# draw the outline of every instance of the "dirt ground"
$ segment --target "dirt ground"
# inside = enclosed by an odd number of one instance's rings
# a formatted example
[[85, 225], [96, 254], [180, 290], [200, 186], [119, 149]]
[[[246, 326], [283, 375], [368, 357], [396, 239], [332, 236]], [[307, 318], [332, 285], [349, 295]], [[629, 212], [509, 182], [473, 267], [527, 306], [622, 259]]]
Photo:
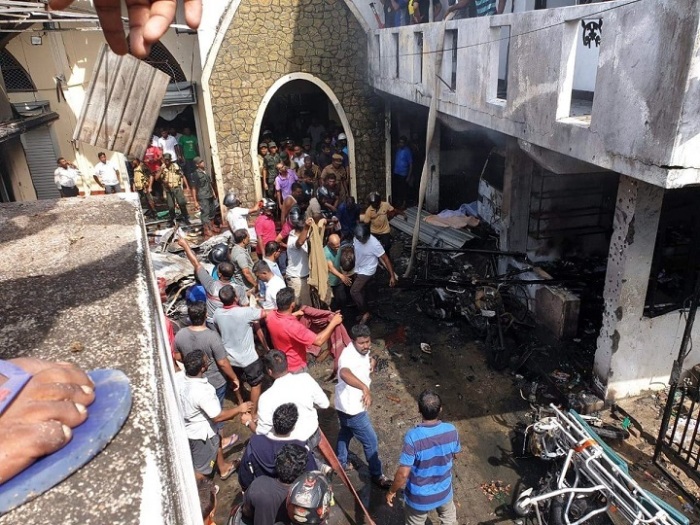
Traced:
[[[387, 475], [393, 478], [405, 431], [421, 421], [417, 406], [417, 396], [424, 388], [433, 388], [441, 394], [444, 406], [443, 419], [457, 425], [463, 449], [454, 469], [454, 487], [460, 524], [494, 524], [512, 522], [509, 505], [522, 477], [529, 483], [537, 482], [542, 471], [539, 461], [512, 450], [511, 440], [514, 427], [530, 406], [518, 396], [511, 377], [488, 369], [478, 342], [472, 339], [462, 323], [439, 323], [418, 312], [416, 303], [421, 298], [422, 291], [382, 288], [375, 306], [377, 315], [371, 324], [374, 342], [373, 352], [379, 359], [378, 370], [372, 382], [373, 402], [370, 413], [380, 444], [380, 455]], [[403, 522], [401, 502], [390, 509], [384, 502], [384, 493], [371, 485], [362, 449], [355, 440], [351, 447], [360, 468], [349, 476], [377, 523], [398, 524]], [[333, 510], [331, 523], [362, 523], [362, 517], [348, 491], [338, 479], [333, 479], [336, 503]], [[241, 499], [237, 481], [233, 477], [225, 481], [215, 480], [221, 487], [217, 512], [217, 523], [224, 523], [233, 502]], [[319, 412], [321, 427], [334, 445], [339, 427], [333, 408]], [[330, 360], [311, 367], [311, 371], [333, 402], [334, 383], [322, 382], [330, 373]], [[510, 493], [502, 493], [490, 501], [482, 490], [481, 484], [496, 481], [510, 486]], [[236, 447], [229, 457], [240, 457], [248, 430], [237, 423], [230, 423], [226, 429], [242, 435], [241, 445]], [[420, 351], [421, 342], [430, 344], [432, 353], [428, 355]]]

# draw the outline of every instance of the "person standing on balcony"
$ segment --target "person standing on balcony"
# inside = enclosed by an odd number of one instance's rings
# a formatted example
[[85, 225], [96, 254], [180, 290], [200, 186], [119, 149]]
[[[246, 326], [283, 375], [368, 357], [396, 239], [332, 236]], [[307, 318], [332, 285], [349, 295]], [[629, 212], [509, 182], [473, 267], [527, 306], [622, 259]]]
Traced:
[[413, 164], [413, 155], [406, 136], [400, 136], [398, 146], [395, 156], [392, 179], [393, 205], [399, 208], [405, 208], [408, 192], [408, 184], [412, 176]]
[[458, 0], [446, 10], [445, 17], [454, 12], [455, 14], [454, 19], [459, 19], [468, 18], [469, 16], [470, 5], [473, 5], [474, 12], [476, 17], [489, 16], [503, 13], [505, 6], [505, 0]]
[[385, 19], [385, 27], [387, 28], [408, 25], [409, 20], [408, 5], [408, 0], [381, 0], [384, 7]]

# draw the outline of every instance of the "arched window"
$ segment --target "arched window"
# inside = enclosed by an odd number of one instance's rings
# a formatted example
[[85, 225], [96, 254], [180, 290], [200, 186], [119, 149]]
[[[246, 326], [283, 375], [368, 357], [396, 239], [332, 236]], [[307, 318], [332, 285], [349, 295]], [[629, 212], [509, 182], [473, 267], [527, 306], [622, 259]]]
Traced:
[[36, 87], [32, 81], [30, 76], [24, 68], [6, 48], [0, 51], [0, 69], [2, 73], [7, 92], [19, 92], [36, 91]]
[[178, 82], [186, 82], [187, 80], [182, 69], [175, 59], [163, 44], [159, 42], [152, 46], [150, 54], [143, 60], [148, 64], [168, 74], [171, 78], [171, 83]]

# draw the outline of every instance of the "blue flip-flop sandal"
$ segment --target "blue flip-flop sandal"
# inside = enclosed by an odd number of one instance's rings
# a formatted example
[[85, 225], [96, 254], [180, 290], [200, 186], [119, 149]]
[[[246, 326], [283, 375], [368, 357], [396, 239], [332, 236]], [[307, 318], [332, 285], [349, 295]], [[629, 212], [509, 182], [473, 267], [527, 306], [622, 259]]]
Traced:
[[[72, 429], [72, 440], [61, 449], [38, 460], [26, 469], [6, 482], [0, 485], [0, 515], [4, 514], [43, 493], [65, 479], [97, 455], [114, 437], [122, 427], [128, 416], [132, 401], [130, 384], [126, 375], [118, 370], [97, 369], [87, 373], [95, 385], [95, 400], [88, 408], [88, 418], [84, 423]], [[0, 415], [5, 410], [33, 376], [8, 361], [0, 360], [0, 374], [6, 377], [7, 381], [0, 386]]]

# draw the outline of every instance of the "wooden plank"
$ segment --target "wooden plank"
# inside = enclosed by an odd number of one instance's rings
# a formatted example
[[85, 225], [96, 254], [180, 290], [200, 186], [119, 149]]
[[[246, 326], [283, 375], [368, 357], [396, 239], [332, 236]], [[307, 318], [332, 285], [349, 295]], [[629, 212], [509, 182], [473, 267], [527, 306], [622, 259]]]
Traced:
[[136, 133], [132, 142], [132, 154], [140, 158], [142, 157], [151, 140], [153, 130], [159, 114], [161, 105], [167, 89], [170, 80], [169, 76], [145, 63], [141, 63], [143, 68], [147, 67], [150, 72], [150, 82], [144, 89], [147, 95], [147, 100], [143, 105], [143, 109], [139, 114], [139, 120], [136, 126]]
[[100, 51], [73, 138], [100, 148], [138, 157], [142, 157], [150, 141], [153, 128], [157, 119], [170, 77], [164, 73], [130, 55], [117, 56], [104, 45]]

